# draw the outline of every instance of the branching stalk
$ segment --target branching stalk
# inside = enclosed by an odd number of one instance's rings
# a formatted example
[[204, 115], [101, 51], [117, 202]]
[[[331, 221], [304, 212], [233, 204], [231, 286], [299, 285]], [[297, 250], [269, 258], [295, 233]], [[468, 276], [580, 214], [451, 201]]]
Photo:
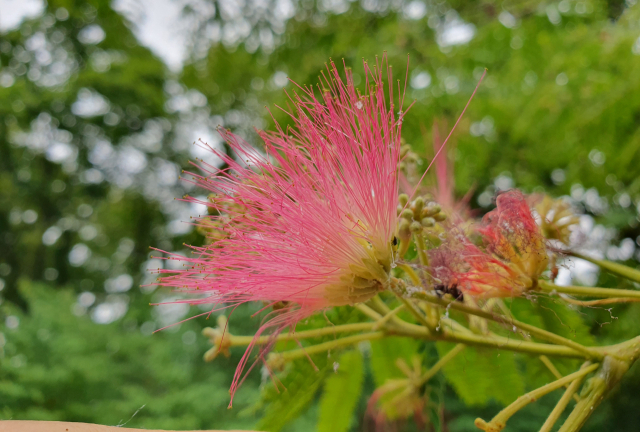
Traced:
[[[603, 362], [596, 375], [588, 380], [581, 393], [581, 401], [575, 407], [565, 422], [559, 430], [559, 432], [574, 432], [579, 431], [606, 395], [620, 380], [635, 358], [635, 355], [622, 361], [611, 356], [607, 356]], [[626, 356], [624, 352], [620, 354], [625, 358]]]
[[373, 330], [377, 330], [384, 327], [389, 321], [389, 320], [393, 319], [398, 312], [405, 308], [405, 305], [400, 305], [394, 309], [378, 320], [376, 322], [373, 327]]
[[416, 286], [420, 286], [421, 285], [421, 281], [417, 273], [407, 264], [399, 264], [397, 267], [401, 269], [408, 275], [411, 280]]
[[458, 344], [446, 354], [435, 363], [420, 379], [417, 385], [420, 386], [424, 384], [429, 381], [432, 377], [436, 375], [439, 370], [450, 361], [465, 348], [465, 344]]
[[408, 311], [417, 319], [419, 323], [428, 328], [432, 331], [435, 331], [435, 326], [430, 323], [424, 315], [410, 300], [405, 298], [399, 295], [398, 297]]
[[503, 324], [507, 324], [528, 332], [533, 336], [546, 340], [553, 343], [571, 348], [584, 354], [587, 358], [602, 359], [603, 355], [596, 350], [587, 347], [558, 335], [531, 325], [515, 320], [510, 320], [506, 317], [502, 316], [498, 316], [478, 308], [468, 306], [454, 300], [450, 300], [423, 292], [416, 292], [411, 295], [427, 301], [458, 310], [462, 312], [484, 318]]
[[548, 384], [519, 397], [516, 401], [501, 411], [488, 423], [479, 418], [475, 420], [475, 424], [478, 428], [487, 432], [499, 432], [504, 429], [509, 418], [521, 409], [530, 403], [549, 393], [562, 387], [566, 384], [583, 377], [596, 370], [600, 364], [593, 364], [569, 375], [561, 379]]
[[[288, 341], [305, 339], [319, 337], [341, 333], [356, 332], [371, 330], [376, 323], [367, 322], [365, 323], [354, 323], [303, 331], [283, 333], [276, 336], [261, 336], [255, 340], [255, 345], [263, 345], [274, 341]], [[227, 333], [224, 337], [229, 346], [248, 346], [255, 338], [252, 336], [238, 336]]]
[[330, 350], [346, 346], [358, 344], [359, 342], [375, 340], [383, 338], [386, 335], [381, 331], [377, 331], [350, 336], [307, 347], [292, 350], [278, 353], [276, 355], [281, 359], [287, 361], [303, 357], [314, 354], [330, 351]]
[[[566, 407], [579, 388], [583, 381], [585, 376], [575, 379], [567, 388], [567, 389], [550, 414], [541, 428], [539, 432], [550, 432], [562, 413], [563, 413]], [[582, 367], [582, 368], [586, 367], [591, 363], [585, 362]]]
[[640, 298], [608, 298], [596, 300], [588, 300], [584, 301], [578, 300], [571, 298], [567, 295], [562, 294], [561, 297], [563, 300], [571, 304], [584, 307], [590, 307], [607, 305], [611, 304], [630, 303], [640, 302]]

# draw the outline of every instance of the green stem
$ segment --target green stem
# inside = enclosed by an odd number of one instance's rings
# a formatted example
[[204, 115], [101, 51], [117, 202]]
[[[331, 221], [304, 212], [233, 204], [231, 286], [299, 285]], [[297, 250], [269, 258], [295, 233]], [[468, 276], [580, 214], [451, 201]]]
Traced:
[[[458, 332], [468, 334], [474, 334], [474, 332], [464, 326], [456, 321], [448, 317], [442, 316], [439, 321], [440, 327], [444, 329], [449, 331], [450, 333], [454, 333]], [[440, 329], [437, 330], [440, 331]]]
[[400, 258], [403, 258], [404, 256], [407, 252], [409, 248], [410, 244], [410, 237], [409, 240], [401, 240], [400, 243], [398, 250], [398, 254]]
[[362, 303], [358, 304], [354, 306], [359, 310], [365, 315], [372, 319], [377, 321], [383, 317], [383, 314], [382, 314], [368, 306]]
[[466, 347], [464, 344], [458, 344], [446, 354], [435, 363], [420, 379], [417, 384], [418, 387], [421, 386], [430, 380], [444, 365], [450, 361]]
[[580, 296], [584, 296], [604, 298], [613, 298], [617, 297], [632, 298], [636, 298], [640, 299], [640, 291], [620, 289], [593, 287], [567, 286], [559, 286], [546, 281], [540, 280], [538, 285], [540, 290], [544, 292], [552, 293], [554, 292]]
[[489, 312], [473, 307], [468, 306], [454, 300], [450, 300], [422, 292], [416, 292], [411, 295], [421, 299], [457, 310], [469, 314], [494, 321], [503, 324], [507, 324], [528, 332], [532, 335], [559, 345], [563, 345], [572, 349], [583, 353], [587, 358], [602, 359], [603, 355], [595, 349], [586, 347], [578, 343], [534, 326], [513, 319], [511, 320], [502, 316], [497, 316]]
[[225, 338], [229, 336], [229, 342], [230, 346], [247, 346], [255, 340], [255, 345], [263, 345], [270, 342], [277, 341], [287, 341], [305, 339], [337, 334], [337, 333], [356, 332], [370, 330], [377, 323], [367, 322], [365, 323], [354, 323], [303, 331], [297, 332], [292, 332], [280, 334], [276, 336], [262, 336], [256, 339], [252, 336], [238, 336], [226, 334]]
[[391, 335], [404, 336], [418, 339], [435, 340], [439, 340], [483, 347], [488, 347], [517, 352], [540, 355], [547, 355], [555, 357], [563, 357], [584, 359], [585, 355], [581, 352], [565, 346], [524, 341], [498, 336], [487, 336], [475, 334], [469, 331], [448, 331], [446, 327], [438, 334], [431, 333], [428, 329], [422, 326], [407, 323], [401, 327], [394, 326], [386, 329], [386, 332]]
[[[571, 399], [575, 394], [584, 380], [584, 376], [573, 381], [567, 388], [565, 392], [552, 411], [541, 428], [539, 432], [550, 432], [562, 413], [563, 413]], [[583, 368], [588, 366], [590, 362], [586, 362], [583, 366]]]
[[373, 327], [372, 328], [374, 331], [384, 327], [389, 321], [389, 320], [394, 319], [395, 315], [403, 309], [405, 308], [405, 305], [400, 305], [375, 322]]
[[589, 418], [596, 408], [602, 401], [606, 395], [620, 380], [631, 364], [626, 361], [619, 360], [610, 356], [606, 356], [597, 374], [593, 377], [589, 379], [581, 393], [581, 400], [576, 405], [567, 419], [558, 432], [574, 432], [579, 431]]
[[640, 302], [640, 298], [607, 298], [595, 300], [582, 301], [570, 298], [567, 296], [562, 296], [563, 300], [574, 305], [586, 307], [591, 307], [612, 304], [629, 303], [633, 303]]
[[379, 295], [375, 295], [369, 302], [372, 308], [374, 308], [379, 314], [384, 315], [390, 312], [391, 310], [386, 304], [380, 297]]
[[590, 262], [597, 265], [602, 268], [612, 273], [617, 275], [628, 279], [640, 283], [640, 271], [636, 269], [617, 263], [606, 260], [600, 260], [589, 257], [576, 252], [570, 252], [571, 255], [576, 257]]
[[325, 352], [334, 349], [359, 343], [364, 341], [368, 341], [380, 339], [384, 337], [385, 333], [381, 331], [377, 331], [350, 336], [318, 344], [303, 348], [277, 353], [275, 354], [283, 360], [291, 360], [309, 355]]
[[416, 233], [414, 236], [414, 241], [416, 245], [417, 252], [420, 263], [425, 268], [429, 266], [429, 261], [428, 257], [426, 253], [426, 245], [423, 237], [421, 233]]
[[[380, 297], [379, 295], [376, 295], [368, 302], [372, 309], [373, 309], [382, 317], [390, 314], [392, 311]], [[391, 321], [394, 325], [402, 327], [407, 325], [411, 325], [394, 314], [392, 314], [390, 318]]]
[[399, 264], [397, 267], [403, 270], [409, 277], [416, 286], [421, 286], [421, 281], [419, 277], [415, 271], [407, 264]]
[[432, 331], [435, 331], [435, 327], [430, 323], [420, 310], [418, 310], [414, 304], [410, 300], [398, 295], [398, 297], [405, 307], [418, 321], [419, 323], [428, 328]]
[[[561, 379], [562, 377], [561, 373], [558, 370], [555, 366], [547, 356], [542, 355], [538, 357], [542, 362], [549, 370], [555, 377], [557, 379]], [[573, 397], [577, 403], [578, 401], [579, 403], [579, 398], [574, 391]], [[567, 389], [569, 388], [569, 385], [566, 385]]]
[[585, 368], [566, 376], [561, 379], [548, 384], [519, 397], [516, 401], [501, 411], [488, 423], [479, 418], [475, 420], [475, 425], [486, 432], [498, 432], [505, 428], [507, 420], [518, 411], [527, 405], [545, 395], [553, 391], [563, 387], [567, 384], [577, 379], [585, 376], [598, 368], [600, 364], [594, 364]]

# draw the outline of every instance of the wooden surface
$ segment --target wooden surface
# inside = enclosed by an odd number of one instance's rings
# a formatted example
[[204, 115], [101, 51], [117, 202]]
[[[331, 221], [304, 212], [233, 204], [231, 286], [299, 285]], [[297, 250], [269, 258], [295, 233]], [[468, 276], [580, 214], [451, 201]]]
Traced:
[[[150, 430], [146, 429], [133, 429], [121, 427], [100, 425], [83, 423], [44, 421], [20, 421], [8, 420], [6, 421], [0, 421], [0, 432], [179, 432], [177, 431]], [[249, 431], [221, 431], [210, 430], [206, 431], [188, 431], [191, 432], [251, 432]]]

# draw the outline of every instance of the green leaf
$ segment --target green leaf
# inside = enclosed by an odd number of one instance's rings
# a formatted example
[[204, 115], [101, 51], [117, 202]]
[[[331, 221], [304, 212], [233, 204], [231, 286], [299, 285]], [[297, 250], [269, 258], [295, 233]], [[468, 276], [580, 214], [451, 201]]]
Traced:
[[539, 297], [534, 302], [528, 299], [523, 298], [514, 300], [511, 305], [511, 311], [518, 320], [537, 326], [556, 334], [586, 345], [593, 345], [595, 342], [586, 323], [580, 313], [572, 306], [553, 298]]
[[361, 394], [364, 374], [363, 359], [362, 355], [358, 349], [344, 353], [340, 358], [338, 371], [326, 379], [324, 390], [320, 404], [320, 412], [317, 432], [345, 432], [349, 430], [354, 412]]
[[388, 379], [404, 377], [396, 365], [396, 360], [399, 358], [406, 360], [407, 364], [411, 364], [412, 359], [417, 353], [419, 346], [417, 341], [409, 338], [395, 337], [389, 337], [371, 342], [371, 357], [370, 362], [376, 387], [382, 386]]
[[[481, 349], [468, 347], [446, 364], [443, 369], [444, 375], [454, 388], [459, 396], [467, 405], [485, 405], [492, 399], [506, 405], [512, 402], [519, 396], [524, 393], [524, 381], [518, 370], [514, 354], [507, 352], [490, 349]], [[435, 343], [441, 357], [451, 350], [456, 344], [444, 342]]]
[[262, 398], [268, 402], [262, 418], [256, 427], [256, 429], [272, 432], [277, 432], [300, 415], [314, 399], [317, 392], [329, 369], [326, 365], [322, 365], [314, 359], [314, 363], [320, 367], [320, 371], [315, 371], [307, 358], [295, 361], [286, 375], [281, 380], [280, 391], [276, 390], [274, 386], [269, 386]]

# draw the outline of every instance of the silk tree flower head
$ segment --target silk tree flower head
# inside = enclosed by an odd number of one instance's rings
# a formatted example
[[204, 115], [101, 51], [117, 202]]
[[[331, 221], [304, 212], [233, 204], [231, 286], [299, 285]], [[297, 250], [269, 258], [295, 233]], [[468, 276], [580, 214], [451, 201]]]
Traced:
[[466, 234], [459, 232], [452, 232], [450, 238], [441, 250], [434, 254], [433, 270], [434, 276], [448, 285], [455, 284], [462, 293], [478, 298], [503, 297], [514, 297], [536, 287], [538, 279], [548, 264], [548, 256], [544, 237], [531, 212], [522, 193], [516, 190], [512, 190], [497, 196], [496, 209], [486, 214], [475, 232], [480, 236], [480, 245], [472, 243]]
[[[188, 303], [238, 304], [249, 301], [282, 302], [292, 305], [287, 312], [279, 311], [256, 335], [269, 328], [277, 332], [316, 311], [329, 307], [364, 302], [389, 285], [394, 256], [398, 198], [397, 169], [399, 158], [402, 115], [395, 117], [393, 103], [387, 108], [382, 71], [387, 65], [385, 59], [373, 69], [364, 63], [366, 79], [364, 95], [355, 89], [350, 71], [345, 68], [346, 80], [342, 79], [333, 62], [327, 67], [319, 93], [311, 87], [300, 87], [290, 98], [296, 113], [289, 113], [294, 125], [286, 130], [277, 125], [275, 132], [258, 132], [264, 143], [265, 154], [261, 153], [227, 130], [218, 130], [234, 153], [236, 158], [211, 149], [229, 166], [221, 171], [204, 164], [204, 175], [190, 173], [194, 183], [213, 192], [213, 199], [207, 204], [217, 215], [201, 218], [200, 223], [219, 232], [211, 236], [217, 240], [203, 247], [192, 247], [195, 258], [175, 256], [168, 258], [185, 261], [185, 269], [161, 278], [158, 283], [200, 296], [185, 299]], [[232, 395], [251, 349], [250, 347], [238, 368], [232, 388]], [[389, 100], [394, 100], [390, 89]]]

